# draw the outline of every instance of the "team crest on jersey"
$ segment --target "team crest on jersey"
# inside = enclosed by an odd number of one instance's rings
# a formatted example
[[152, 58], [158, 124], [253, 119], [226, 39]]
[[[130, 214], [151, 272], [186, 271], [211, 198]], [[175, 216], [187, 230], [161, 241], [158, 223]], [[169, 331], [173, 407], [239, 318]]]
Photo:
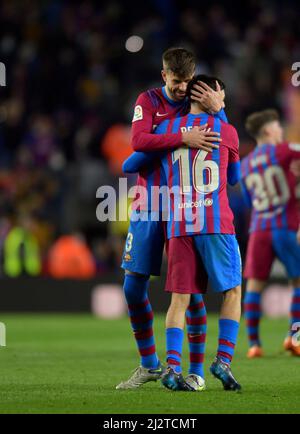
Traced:
[[132, 258], [130, 254], [128, 253], [127, 252], [124, 256], [124, 261], [128, 261], [127, 262], [132, 260]]
[[142, 106], [138, 105], [137, 105], [134, 110], [134, 115], [132, 121], [133, 122], [140, 120], [144, 119], [143, 118], [143, 111]]

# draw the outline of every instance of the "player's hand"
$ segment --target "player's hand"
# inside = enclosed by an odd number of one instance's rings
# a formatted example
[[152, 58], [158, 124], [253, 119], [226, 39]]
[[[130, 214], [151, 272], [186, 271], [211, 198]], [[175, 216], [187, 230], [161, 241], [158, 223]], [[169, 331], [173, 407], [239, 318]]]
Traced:
[[193, 87], [191, 91], [191, 99], [195, 101], [200, 102], [203, 107], [210, 113], [216, 113], [226, 106], [224, 102], [225, 94], [223, 89], [222, 91], [219, 84], [216, 80], [216, 90], [214, 90], [205, 83], [199, 80]]
[[207, 129], [207, 124], [199, 127], [195, 127], [189, 131], [182, 133], [182, 140], [184, 144], [191, 148], [198, 148], [208, 152], [212, 152], [214, 148], [218, 150], [219, 146], [217, 143], [221, 141], [220, 134], [216, 132], [210, 131], [211, 128]]
[[300, 160], [293, 160], [290, 165], [290, 169], [293, 174], [298, 178], [300, 178]]

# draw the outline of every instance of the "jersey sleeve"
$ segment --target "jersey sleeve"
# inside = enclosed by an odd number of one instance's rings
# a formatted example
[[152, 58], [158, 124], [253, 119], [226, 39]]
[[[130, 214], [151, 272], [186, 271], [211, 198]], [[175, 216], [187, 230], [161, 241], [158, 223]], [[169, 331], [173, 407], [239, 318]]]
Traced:
[[221, 109], [220, 111], [214, 114], [214, 116], [218, 117], [219, 119], [225, 123], [228, 123], [228, 120], [225, 112], [224, 109]]
[[288, 148], [288, 153], [290, 157], [291, 161], [293, 159], [300, 159], [300, 144], [298, 143], [289, 143], [286, 145]]
[[157, 108], [152, 103], [146, 92], [141, 94], [136, 101], [132, 123], [131, 137], [132, 137], [131, 143], [134, 150], [137, 151], [147, 152], [165, 150], [182, 146], [182, 132], [175, 133], [157, 134], [158, 135], [153, 134], [153, 121]]
[[239, 140], [238, 135], [236, 130], [232, 125], [228, 124], [223, 124], [223, 127], [221, 133], [222, 143], [228, 147], [229, 151], [229, 158], [228, 163], [234, 163], [240, 161], [239, 152]]
[[156, 152], [151, 152], [147, 153], [141, 152], [133, 152], [123, 163], [122, 168], [124, 173], [136, 173], [141, 171], [144, 167], [148, 166], [148, 167], [152, 165], [155, 159], [160, 158], [160, 153]]
[[296, 160], [300, 159], [300, 144], [296, 143], [292, 143], [284, 142], [286, 143], [279, 144], [275, 146], [275, 154], [277, 161], [281, 164], [287, 164], [291, 162], [292, 160]]

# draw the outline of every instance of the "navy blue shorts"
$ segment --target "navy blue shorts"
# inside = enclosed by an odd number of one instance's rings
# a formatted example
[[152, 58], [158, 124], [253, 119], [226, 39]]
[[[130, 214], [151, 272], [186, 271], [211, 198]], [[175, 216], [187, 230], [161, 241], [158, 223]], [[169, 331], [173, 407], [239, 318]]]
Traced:
[[159, 221], [150, 221], [150, 213], [145, 212], [144, 217], [149, 219], [144, 221], [140, 220], [135, 221], [131, 219], [123, 255], [121, 267], [126, 270], [144, 275], [152, 275], [159, 276], [161, 268], [164, 246], [165, 239], [163, 222]]

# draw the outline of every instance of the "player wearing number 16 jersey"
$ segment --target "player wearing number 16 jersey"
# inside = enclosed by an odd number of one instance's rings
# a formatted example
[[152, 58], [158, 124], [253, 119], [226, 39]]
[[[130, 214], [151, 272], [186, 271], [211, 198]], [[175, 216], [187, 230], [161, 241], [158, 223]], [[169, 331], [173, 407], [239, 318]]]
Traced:
[[244, 308], [250, 348], [248, 354], [249, 358], [257, 357], [262, 355], [262, 348], [259, 333], [259, 323], [261, 315], [260, 304], [260, 295], [269, 276], [273, 261], [276, 256], [285, 266], [288, 277], [292, 280], [294, 291], [291, 309], [291, 320], [289, 334], [284, 343], [284, 347], [295, 355], [300, 355], [300, 346], [293, 346], [292, 335], [297, 331], [292, 329], [294, 324], [300, 321], [300, 250], [299, 211], [296, 196], [296, 178], [290, 169], [291, 161], [295, 159], [300, 159], [300, 144], [282, 143], [283, 130], [279, 122], [278, 113], [274, 110], [266, 110], [251, 115], [247, 118], [246, 125], [247, 130], [257, 142], [257, 147], [242, 162], [241, 168], [242, 178], [241, 183], [247, 202], [253, 207], [251, 219], [249, 240], [244, 275], [248, 280], [246, 293], [244, 301]]
[[[210, 369], [214, 376], [221, 380], [225, 390], [239, 390], [241, 387], [233, 377], [230, 368], [238, 333], [241, 307], [241, 260], [233, 223], [233, 215], [228, 202], [227, 191], [228, 171], [239, 168], [238, 135], [233, 126], [209, 115], [201, 104], [191, 101], [190, 111], [188, 115], [166, 121], [158, 126], [155, 134], [165, 134], [188, 130], [206, 123], [212, 131], [220, 133], [222, 141], [219, 148], [210, 153], [202, 150], [187, 149], [182, 147], [162, 155], [162, 165], [169, 190], [168, 205], [167, 238], [168, 270], [166, 290], [173, 293], [166, 320], [167, 362], [168, 366], [166, 372], [162, 377], [162, 382], [165, 387], [176, 390], [176, 375], [181, 374], [181, 358], [183, 339], [184, 313], [190, 301], [190, 295], [203, 290], [203, 283], [200, 271], [203, 266], [215, 291], [223, 294], [219, 326], [219, 338], [217, 356]], [[214, 89], [216, 81], [213, 77], [201, 76], [201, 80]], [[189, 95], [194, 80], [200, 80], [196, 76], [188, 85], [187, 95]], [[218, 79], [223, 88], [223, 83]]]

